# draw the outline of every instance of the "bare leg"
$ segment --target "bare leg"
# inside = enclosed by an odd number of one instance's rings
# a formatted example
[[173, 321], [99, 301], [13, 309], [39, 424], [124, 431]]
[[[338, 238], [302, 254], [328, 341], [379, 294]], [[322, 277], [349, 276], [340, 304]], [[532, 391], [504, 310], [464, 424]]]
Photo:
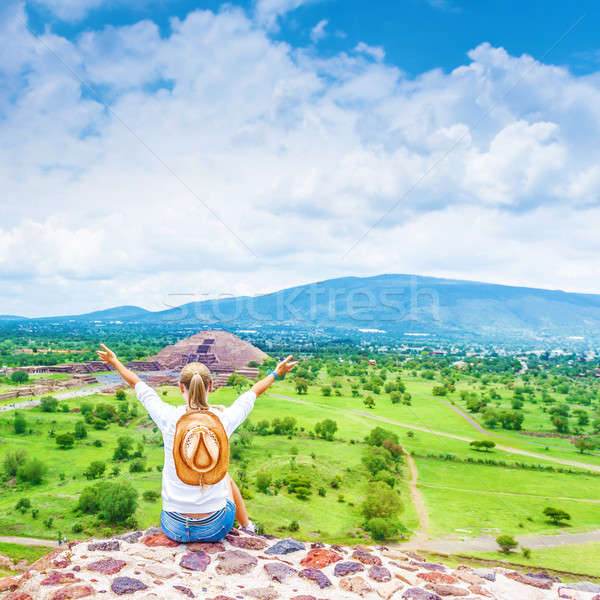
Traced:
[[236, 519], [242, 527], [247, 527], [250, 522], [244, 500], [238, 487], [229, 474], [228, 475], [229, 483], [230, 487], [231, 497], [236, 507]]

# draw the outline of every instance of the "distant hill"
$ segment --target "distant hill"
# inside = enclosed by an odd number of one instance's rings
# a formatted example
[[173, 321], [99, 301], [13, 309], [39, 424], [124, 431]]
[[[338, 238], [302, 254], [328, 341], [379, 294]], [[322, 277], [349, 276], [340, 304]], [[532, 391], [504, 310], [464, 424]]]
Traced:
[[51, 320], [115, 320], [166, 325], [197, 324], [244, 327], [258, 326], [304, 328], [336, 328], [344, 330], [375, 329], [390, 333], [411, 332], [433, 332], [484, 337], [531, 337], [574, 336], [597, 337], [600, 331], [600, 295], [569, 293], [561, 291], [408, 275], [389, 274], [365, 278], [353, 277], [340, 278], [299, 286], [260, 296], [229, 298], [189, 303], [169, 310], [154, 312], [131, 306], [120, 307], [77, 316], [57, 318]]

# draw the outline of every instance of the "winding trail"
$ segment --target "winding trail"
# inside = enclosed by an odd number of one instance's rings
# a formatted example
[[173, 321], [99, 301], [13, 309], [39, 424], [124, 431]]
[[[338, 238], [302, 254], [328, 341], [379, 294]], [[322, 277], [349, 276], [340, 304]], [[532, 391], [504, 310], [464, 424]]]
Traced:
[[416, 510], [419, 522], [419, 528], [416, 534], [415, 543], [418, 545], [425, 543], [428, 537], [429, 519], [423, 496], [417, 485], [418, 481], [418, 470], [415, 462], [413, 458], [409, 453], [405, 452], [405, 454], [411, 477], [408, 483], [413, 504]]

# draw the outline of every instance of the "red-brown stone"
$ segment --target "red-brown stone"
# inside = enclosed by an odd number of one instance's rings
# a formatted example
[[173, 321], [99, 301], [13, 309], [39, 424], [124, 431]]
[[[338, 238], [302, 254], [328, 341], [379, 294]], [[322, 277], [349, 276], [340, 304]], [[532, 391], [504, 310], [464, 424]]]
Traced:
[[145, 536], [141, 541], [145, 545], [151, 547], [156, 547], [160, 546], [173, 547], [179, 546], [179, 543], [175, 541], [170, 539], [163, 533], [156, 533]]
[[55, 591], [49, 600], [74, 600], [87, 597], [96, 593], [93, 587], [89, 585], [69, 585], [59, 590]]
[[0, 578], [0, 593], [8, 590], [15, 590], [19, 586], [20, 582], [20, 577], [17, 576], [13, 577], [8, 577]]
[[424, 572], [418, 573], [417, 577], [425, 581], [430, 583], [445, 584], [453, 584], [457, 583], [457, 579], [453, 576], [438, 572], [433, 571], [429, 572]]
[[2, 600], [33, 600], [33, 599], [29, 594], [25, 592], [21, 592], [17, 590], [17, 591], [10, 592], [7, 596], [3, 596]]
[[317, 549], [308, 550], [307, 556], [302, 559], [300, 563], [303, 567], [321, 569], [335, 562], [342, 560], [342, 556], [333, 550], [319, 548]]
[[512, 572], [510, 573], [505, 573], [506, 577], [523, 584], [529, 585], [537, 588], [544, 589], [552, 589], [553, 581], [549, 579], [543, 579], [526, 575], [516, 572]]
[[432, 591], [440, 596], [468, 596], [469, 592], [465, 589], [461, 587], [456, 586], [447, 584], [436, 584], [428, 583], [425, 588]]
[[470, 585], [468, 589], [472, 594], [476, 594], [490, 598], [494, 598], [494, 595], [480, 585]]
[[221, 542], [192, 542], [186, 544], [186, 550], [190, 552], [203, 552], [207, 554], [212, 554], [225, 551], [225, 545]]
[[52, 571], [48, 577], [41, 581], [40, 585], [57, 585], [67, 583], [73, 583], [78, 580], [73, 573], [63, 573], [56, 571]]

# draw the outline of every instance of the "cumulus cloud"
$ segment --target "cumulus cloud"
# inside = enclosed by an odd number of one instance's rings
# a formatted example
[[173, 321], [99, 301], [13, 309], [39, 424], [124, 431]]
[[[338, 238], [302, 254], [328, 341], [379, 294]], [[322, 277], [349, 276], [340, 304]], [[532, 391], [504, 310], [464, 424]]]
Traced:
[[34, 4], [45, 8], [58, 18], [65, 21], [74, 22], [81, 20], [91, 10], [100, 7], [107, 0], [33, 0]]
[[[47, 30], [38, 42], [25, 30], [23, 6], [15, 3], [1, 18], [0, 93], [0, 166], [4, 208], [0, 231], [0, 312], [23, 314], [67, 313], [125, 303], [157, 308], [209, 295], [257, 293], [334, 276], [408, 272], [600, 292], [597, 273], [600, 179], [600, 81], [597, 74], [579, 78], [563, 68], [539, 63], [527, 55], [516, 57], [484, 43], [471, 50], [463, 65], [449, 73], [436, 69], [413, 78], [364, 49], [325, 58], [271, 39], [268, 19], [260, 26], [241, 10], [197, 11], [173, 21], [166, 37], [152, 21], [88, 31], [71, 41]], [[55, 53], [98, 92], [101, 101], [56, 59]]]

